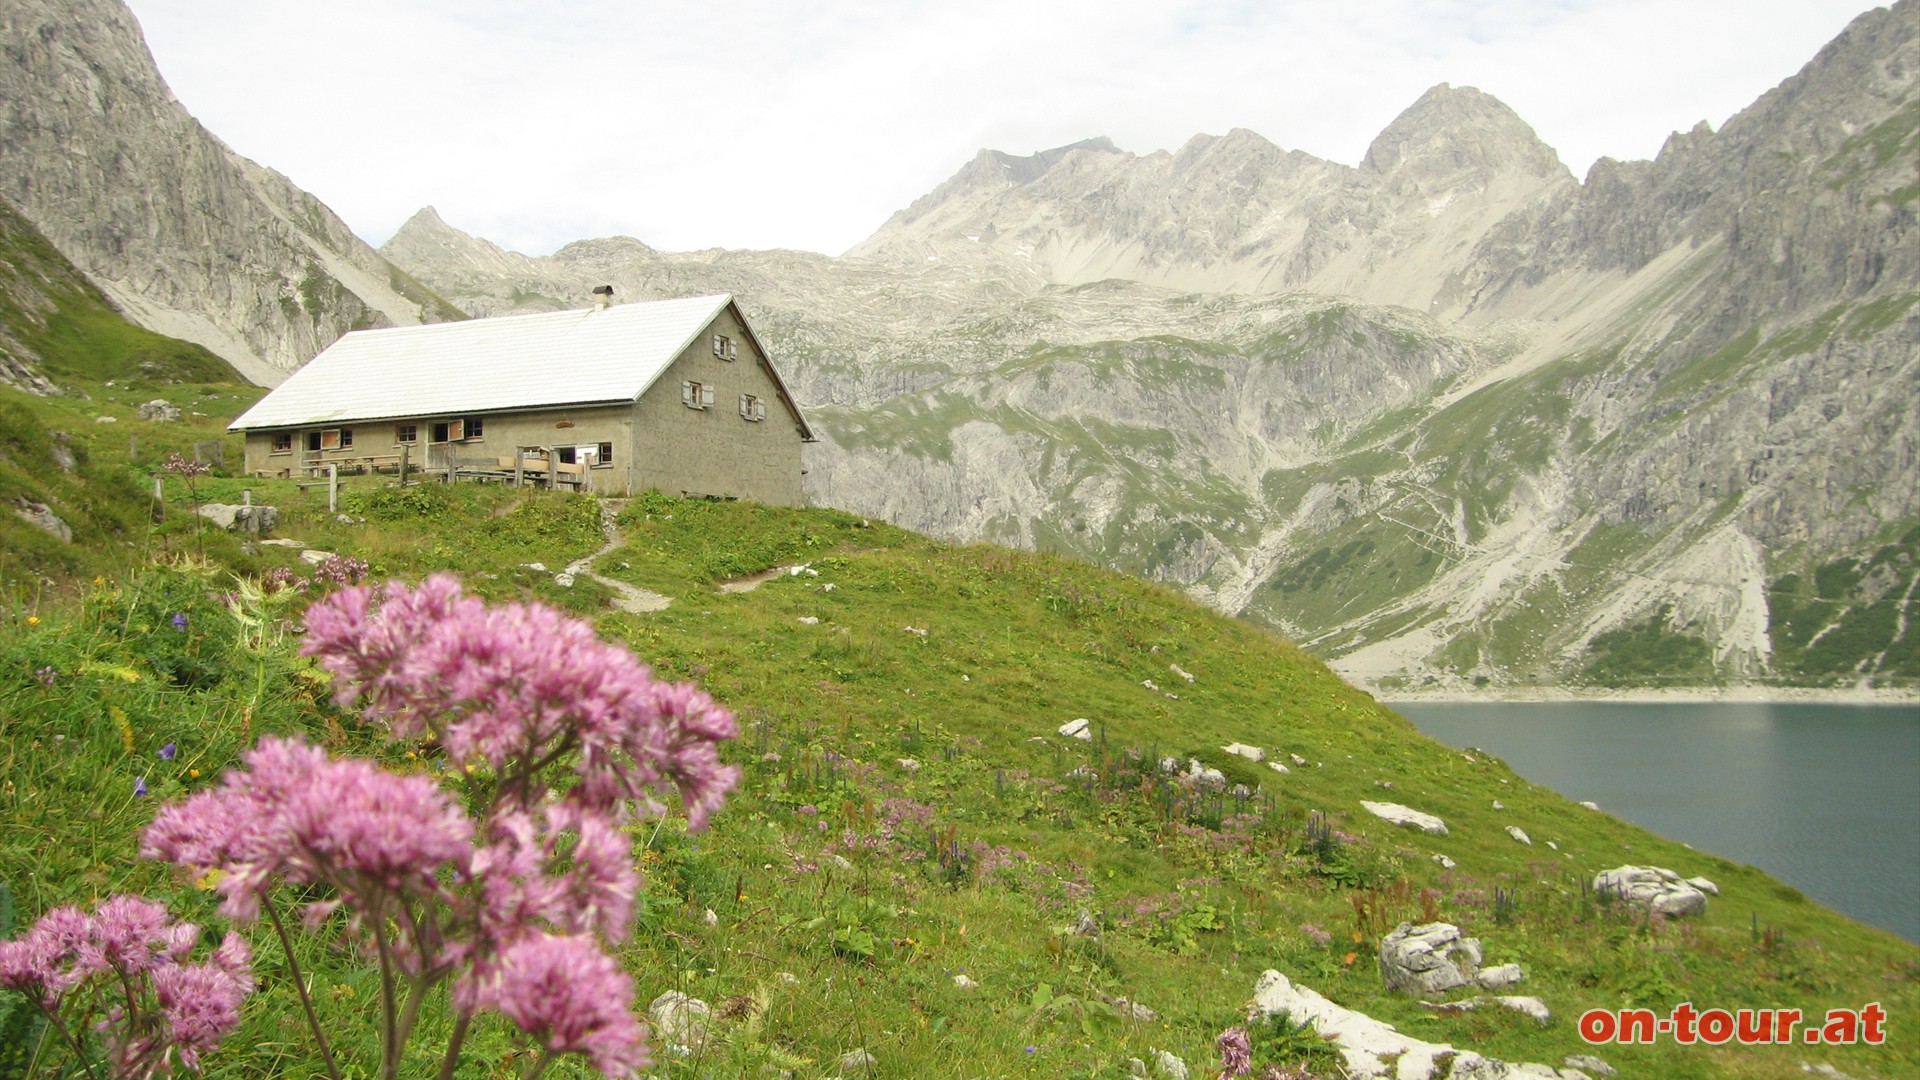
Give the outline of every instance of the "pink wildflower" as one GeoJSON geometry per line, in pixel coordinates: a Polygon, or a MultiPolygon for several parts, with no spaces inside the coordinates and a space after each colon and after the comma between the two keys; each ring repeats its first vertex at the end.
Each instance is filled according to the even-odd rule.
{"type": "Polygon", "coordinates": [[[186,1067],[198,1070],[200,1054],[212,1049],[238,1026],[241,1004],[252,983],[250,972],[242,979],[216,963],[173,965],[156,970],[152,976],[154,997],[167,1023],[167,1039],[186,1067]]]}
{"type": "Polygon", "coordinates": [[[1242,1077],[1251,1074],[1251,1047],[1248,1033],[1244,1027],[1234,1026],[1222,1031],[1216,1040],[1216,1047],[1222,1058],[1221,1078],[1242,1077]]]}
{"type": "MultiPolygon", "coordinates": [[[[461,594],[457,579],[437,574],[413,589],[391,582],[377,593],[368,586],[342,590],[308,609],[305,652],[336,677],[339,704],[360,707],[367,718],[385,724],[394,739],[436,736],[456,763],[484,760],[497,774],[530,767],[571,746],[579,749],[570,801],[608,813],[629,799],[656,813],[652,792],[670,786],[679,791],[694,829],[702,826],[738,779],[738,770],[720,763],[716,744],[737,734],[734,716],[692,685],[662,683],[628,650],[599,640],[590,625],[539,604],[508,604],[494,609],[461,594]]],[[[530,806],[545,790],[537,781],[517,793],[530,806]]]]}
{"type": "Polygon", "coordinates": [[[475,985],[467,992],[480,1006],[496,1009],[554,1054],[576,1052],[586,1055],[601,1072],[612,1077],[630,1076],[651,1064],[644,1041],[645,1030],[631,1015],[632,985],[630,978],[589,937],[534,934],[515,941],[475,970],[475,985]]]}
{"type": "Polygon", "coordinates": [[[217,887],[225,898],[222,913],[247,921],[257,917],[260,897],[275,878],[295,883],[329,882],[348,898],[363,898],[376,889],[411,895],[436,892],[441,868],[463,869],[471,853],[472,823],[447,794],[425,776],[399,776],[361,760],[331,760],[322,750],[291,739],[266,738],[245,756],[249,770],[228,772],[219,788],[198,792],[184,802],[163,807],[145,834],[142,854],[181,865],[197,875],[222,871],[217,887]]]}

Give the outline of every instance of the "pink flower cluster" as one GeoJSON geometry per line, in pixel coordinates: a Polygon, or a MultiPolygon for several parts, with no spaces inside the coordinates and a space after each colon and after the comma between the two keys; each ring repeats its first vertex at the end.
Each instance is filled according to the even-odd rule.
{"type": "MultiPolygon", "coordinates": [[[[304,651],[336,677],[336,699],[399,740],[438,744],[458,795],[427,775],[399,775],[360,760],[337,760],[297,740],[264,739],[219,786],[163,809],[145,835],[144,852],[214,881],[231,918],[257,919],[277,883],[329,886],[333,896],[306,909],[309,927],[343,907],[351,931],[374,947],[389,978],[404,976],[416,996],[447,980],[462,1019],[480,1010],[499,1011],[553,1054],[582,1053],[607,1075],[628,1076],[649,1064],[641,1028],[631,1015],[632,984],[599,944],[627,936],[639,883],[625,826],[640,812],[664,812],[657,793],[676,788],[696,829],[720,806],[739,773],[718,760],[718,742],[735,734],[733,716],[693,686],[661,683],[629,651],[600,641],[588,625],[536,604],[489,608],[442,574],[419,585],[345,588],[308,609],[304,651]]],[[[389,1007],[382,1073],[392,1074],[409,1031],[389,1007]]]]}
{"type": "Polygon", "coordinates": [[[0,986],[24,993],[71,1040],[75,1026],[85,1030],[88,1014],[61,1019],[75,1001],[91,1008],[98,995],[74,993],[95,978],[120,998],[95,1024],[117,1076],[142,1077],[171,1074],[175,1064],[197,1071],[200,1058],[238,1025],[241,1001],[253,988],[249,946],[232,932],[204,963],[185,962],[201,932],[196,925],[171,921],[163,904],[122,893],[103,901],[90,916],[71,906],[52,909],[18,940],[0,943],[0,986]]]}
{"type": "Polygon", "coordinates": [[[1252,1070],[1251,1047],[1248,1031],[1242,1026],[1235,1026],[1224,1029],[1216,1039],[1216,1047],[1222,1058],[1221,1080],[1229,1078],[1249,1076],[1252,1070]]]}

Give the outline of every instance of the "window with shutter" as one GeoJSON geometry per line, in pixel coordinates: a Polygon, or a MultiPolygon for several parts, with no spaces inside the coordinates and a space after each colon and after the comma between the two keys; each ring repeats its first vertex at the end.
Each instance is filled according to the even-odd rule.
{"type": "Polygon", "coordinates": [[[754,406],[754,420],[763,422],[766,417],[766,406],[764,400],[756,399],[754,406]]]}
{"type": "Polygon", "coordinates": [[[683,404],[695,409],[704,409],[712,405],[714,400],[714,390],[713,386],[694,381],[683,382],[682,395],[683,404]]]}
{"type": "Polygon", "coordinates": [[[712,406],[715,400],[715,389],[710,385],[703,385],[701,389],[701,407],[704,408],[712,406]]]}
{"type": "Polygon", "coordinates": [[[335,450],[341,448],[341,429],[325,429],[320,434],[319,450],[335,450]]]}
{"type": "Polygon", "coordinates": [[[713,354],[717,357],[724,357],[725,353],[725,337],[715,334],[712,339],[712,346],[713,354]]]}
{"type": "Polygon", "coordinates": [[[737,348],[736,344],[731,338],[723,339],[725,344],[725,359],[730,361],[737,359],[737,348]]]}

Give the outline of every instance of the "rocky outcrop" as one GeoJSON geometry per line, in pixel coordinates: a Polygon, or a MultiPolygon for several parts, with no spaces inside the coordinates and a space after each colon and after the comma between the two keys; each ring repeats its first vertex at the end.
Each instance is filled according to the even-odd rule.
{"type": "Polygon", "coordinates": [[[1390,990],[1423,996],[1438,994],[1474,983],[1482,957],[1479,940],[1462,936],[1457,927],[1442,922],[1415,926],[1403,923],[1381,940],[1378,956],[1378,965],[1383,981],[1390,990]]]}
{"type": "Polygon", "coordinates": [[[1370,801],[1362,801],[1361,806],[1369,812],[1391,824],[1415,828],[1430,835],[1448,835],[1448,830],[1443,820],[1433,815],[1414,810],[1401,804],[1370,801]]]}
{"type": "Polygon", "coordinates": [[[1256,1019],[1286,1014],[1291,1022],[1310,1024],[1316,1033],[1339,1047],[1344,1075],[1355,1078],[1395,1078],[1401,1080],[1518,1080],[1541,1077],[1574,1080],[1582,1074],[1573,1069],[1559,1070],[1540,1064],[1512,1064],[1443,1043],[1433,1043],[1400,1033],[1392,1026],[1337,1004],[1310,988],[1296,984],[1278,971],[1268,970],[1256,983],[1251,1012],[1256,1019]]]}
{"type": "Polygon", "coordinates": [[[1595,893],[1605,898],[1617,899],[1663,915],[1682,916],[1704,912],[1707,906],[1707,895],[1674,872],[1664,868],[1626,865],[1602,872],[1593,879],[1592,886],[1595,893]]]}
{"type": "Polygon", "coordinates": [[[117,0],[18,0],[0,17],[0,192],[132,319],[149,329],[202,344],[257,381],[275,383],[348,329],[458,316],[362,243],[328,208],[280,175],[239,157],[199,125],[162,82],[131,12],[117,0]]]}

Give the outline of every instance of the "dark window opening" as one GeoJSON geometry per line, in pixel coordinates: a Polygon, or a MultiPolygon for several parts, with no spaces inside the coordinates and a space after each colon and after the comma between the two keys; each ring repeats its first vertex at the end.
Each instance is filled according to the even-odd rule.
{"type": "Polygon", "coordinates": [[[468,418],[463,421],[464,433],[461,437],[468,439],[474,439],[482,437],[484,433],[484,423],[482,418],[468,418]]]}
{"type": "Polygon", "coordinates": [[[410,424],[396,426],[396,442],[404,444],[417,443],[417,426],[410,424]]]}
{"type": "Polygon", "coordinates": [[[434,443],[443,443],[449,441],[450,429],[448,422],[433,422],[430,426],[430,440],[434,443]]]}
{"type": "Polygon", "coordinates": [[[306,449],[311,452],[316,452],[322,450],[322,433],[318,430],[306,432],[306,449]]]}
{"type": "Polygon", "coordinates": [[[598,463],[602,465],[607,465],[612,463],[613,459],[613,444],[610,442],[601,442],[598,446],[598,463]]]}
{"type": "Polygon", "coordinates": [[[555,453],[559,462],[563,464],[577,464],[577,459],[576,448],[571,446],[557,447],[555,453]]]}
{"type": "Polygon", "coordinates": [[[278,452],[286,452],[291,450],[293,443],[293,432],[286,431],[273,433],[272,450],[278,452]]]}

